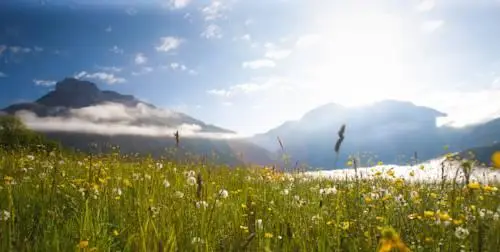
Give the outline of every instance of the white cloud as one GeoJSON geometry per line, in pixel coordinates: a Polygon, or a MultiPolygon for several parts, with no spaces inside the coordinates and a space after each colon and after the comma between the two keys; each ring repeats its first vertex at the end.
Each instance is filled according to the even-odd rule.
{"type": "Polygon", "coordinates": [[[31,48],[18,46],[12,46],[9,48],[11,52],[15,54],[20,53],[29,53],[33,50],[31,48]]]}
{"type": "Polygon", "coordinates": [[[124,50],[115,45],[109,50],[112,52],[118,54],[123,54],[124,52],[124,50]]]}
{"type": "Polygon", "coordinates": [[[52,86],[56,84],[56,81],[52,80],[46,80],[34,79],[33,82],[38,86],[52,86]]]}
{"type": "Polygon", "coordinates": [[[421,29],[422,31],[430,33],[435,31],[444,25],[444,21],[442,20],[429,20],[431,21],[426,21],[421,24],[421,29]]]}
{"type": "Polygon", "coordinates": [[[135,16],[138,12],[135,8],[129,8],[125,10],[126,13],[131,16],[135,16]]]}
{"type": "Polygon", "coordinates": [[[231,86],[227,89],[212,89],[207,91],[207,93],[214,96],[225,97],[229,97],[234,96],[240,94],[248,94],[263,91],[282,86],[287,85],[287,80],[283,78],[275,77],[265,78],[267,79],[258,78],[254,78],[251,82],[243,83],[231,86]]]}
{"type": "Polygon", "coordinates": [[[0,55],[2,55],[2,54],[7,48],[7,46],[5,45],[0,45],[0,55]]]}
{"type": "Polygon", "coordinates": [[[225,139],[239,137],[235,134],[202,132],[201,125],[181,123],[182,119],[178,113],[168,110],[153,108],[143,104],[139,104],[134,107],[128,107],[121,104],[111,103],[110,103],[76,109],[70,109],[68,116],[62,117],[37,117],[33,112],[21,111],[16,114],[31,129],[44,132],[73,132],[88,133],[106,135],[130,135],[172,137],[177,130],[182,137],[191,138],[202,138],[225,139]]]}
{"type": "Polygon", "coordinates": [[[231,91],[224,89],[210,89],[212,90],[208,90],[207,93],[211,95],[223,97],[227,97],[231,96],[231,91]]]}
{"type": "Polygon", "coordinates": [[[125,79],[114,75],[114,74],[102,72],[90,73],[83,71],[81,72],[76,74],[74,78],[80,79],[84,78],[89,79],[93,79],[100,80],[106,83],[111,85],[114,84],[123,83],[127,81],[125,79]]]}
{"type": "Polygon", "coordinates": [[[321,39],[321,35],[317,34],[308,34],[300,37],[299,38],[296,43],[296,46],[300,48],[304,48],[311,47],[318,43],[321,39]]]}
{"type": "Polygon", "coordinates": [[[265,57],[270,59],[277,60],[283,59],[286,58],[291,54],[291,50],[282,49],[278,49],[274,48],[275,49],[268,49],[266,53],[265,52],[265,57]]]}
{"type": "Polygon", "coordinates": [[[176,63],[178,62],[174,62],[170,64],[170,68],[174,70],[179,70],[183,71],[187,70],[187,68],[184,64],[176,63]]]}
{"type": "Polygon", "coordinates": [[[8,75],[3,72],[0,72],[0,78],[6,78],[8,75]]]}
{"type": "Polygon", "coordinates": [[[134,76],[138,76],[143,75],[150,73],[154,70],[152,67],[142,67],[140,71],[136,72],[132,72],[133,77],[134,76]]]}
{"type": "Polygon", "coordinates": [[[200,35],[205,38],[208,39],[218,39],[222,38],[222,32],[221,28],[217,25],[213,24],[209,24],[200,35]]]}
{"type": "Polygon", "coordinates": [[[182,44],[183,40],[179,38],[170,36],[168,37],[162,37],[161,40],[161,44],[158,46],[156,48],[157,51],[168,52],[176,49],[182,44]]]}
{"type": "Polygon", "coordinates": [[[223,11],[227,9],[227,6],[222,3],[222,1],[212,1],[209,5],[205,6],[201,11],[203,16],[206,21],[210,21],[222,18],[224,17],[223,12],[223,11]]]}
{"type": "Polygon", "coordinates": [[[251,35],[250,34],[246,34],[242,36],[241,39],[245,41],[250,41],[251,39],[251,35]]]}
{"type": "Polygon", "coordinates": [[[105,32],[112,32],[112,28],[113,27],[109,26],[105,29],[105,32]]]}
{"type": "Polygon", "coordinates": [[[36,46],[34,48],[35,53],[36,52],[43,52],[44,50],[44,48],[36,46]]]}
{"type": "Polygon", "coordinates": [[[276,66],[275,62],[271,60],[267,59],[261,59],[257,60],[251,61],[246,61],[242,63],[242,67],[246,69],[246,68],[253,69],[268,68],[272,68],[276,66]]]}
{"type": "Polygon", "coordinates": [[[417,10],[422,12],[426,12],[432,10],[435,6],[435,0],[418,0],[420,1],[416,7],[417,10]]]}
{"type": "Polygon", "coordinates": [[[139,65],[144,64],[146,63],[148,59],[147,58],[143,53],[137,53],[134,60],[135,64],[139,65]]]}
{"type": "Polygon", "coordinates": [[[169,5],[171,9],[181,9],[186,7],[191,1],[192,0],[170,0],[169,5]]]}
{"type": "Polygon", "coordinates": [[[107,67],[105,66],[98,66],[97,68],[104,71],[109,72],[121,72],[122,70],[123,69],[118,67],[112,66],[107,67]]]}

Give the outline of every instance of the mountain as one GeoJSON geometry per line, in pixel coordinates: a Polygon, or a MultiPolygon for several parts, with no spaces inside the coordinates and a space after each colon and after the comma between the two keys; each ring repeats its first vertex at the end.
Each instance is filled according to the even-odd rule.
{"type": "Polygon", "coordinates": [[[267,164],[272,162],[271,155],[268,151],[252,143],[239,139],[235,132],[202,122],[183,113],[155,107],[154,105],[143,102],[131,95],[125,95],[112,91],[102,91],[94,83],[73,78],[67,78],[55,84],[55,89],[33,102],[14,104],[3,109],[0,113],[4,113],[19,116],[28,127],[36,131],[43,133],[51,139],[59,141],[66,146],[82,150],[90,150],[90,143],[96,143],[103,146],[108,145],[119,145],[122,152],[152,154],[158,156],[166,154],[165,149],[176,146],[174,133],[178,131],[181,138],[179,152],[208,155],[217,154],[223,162],[230,164],[238,164],[242,162],[251,162],[261,164],[267,164]]]}
{"type": "Polygon", "coordinates": [[[403,164],[415,157],[419,160],[426,160],[444,154],[443,146],[448,145],[450,151],[458,151],[491,144],[496,140],[500,140],[500,119],[483,124],[463,128],[441,127],[436,127],[436,119],[447,115],[432,108],[415,105],[409,102],[391,100],[387,100],[360,107],[348,108],[332,103],[321,106],[308,112],[300,120],[287,122],[280,126],[265,133],[254,136],[251,141],[276,153],[280,148],[275,138],[280,137],[285,147],[285,152],[295,160],[306,163],[314,167],[321,167],[327,169],[343,167],[349,155],[356,155],[361,158],[361,165],[367,165],[379,161],[388,163],[403,164]],[[336,157],[334,151],[334,146],[337,139],[337,133],[342,124],[347,124],[345,138],[342,144],[339,159],[336,164],[336,157]]]}

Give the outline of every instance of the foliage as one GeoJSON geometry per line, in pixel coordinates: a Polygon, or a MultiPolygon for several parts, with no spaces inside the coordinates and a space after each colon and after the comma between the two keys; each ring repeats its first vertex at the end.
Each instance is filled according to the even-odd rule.
{"type": "Polygon", "coordinates": [[[374,171],[370,178],[329,180],[311,177],[303,173],[282,173],[269,168],[257,168],[241,167],[233,169],[206,163],[147,158],[135,160],[116,153],[104,155],[81,155],[31,150],[19,148],[15,151],[0,150],[0,251],[268,251],[381,251],[395,249],[417,251],[496,251],[500,244],[500,195],[495,184],[481,184],[473,180],[468,184],[461,180],[418,183],[395,177],[394,173],[374,171]]]}
{"type": "Polygon", "coordinates": [[[14,116],[8,115],[2,115],[0,118],[0,147],[12,150],[22,148],[27,148],[34,149],[39,147],[43,145],[45,149],[46,148],[53,150],[59,147],[57,143],[48,140],[42,135],[34,132],[28,129],[20,119],[14,116]]]}

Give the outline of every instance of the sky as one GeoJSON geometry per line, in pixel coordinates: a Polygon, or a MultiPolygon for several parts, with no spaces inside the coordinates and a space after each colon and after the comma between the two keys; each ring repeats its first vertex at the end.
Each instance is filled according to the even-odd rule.
{"type": "Polygon", "coordinates": [[[457,127],[484,121],[500,116],[500,15],[500,0],[409,0],[405,1],[385,0],[375,1],[263,0],[4,0],[0,2],[0,108],[19,102],[32,101],[54,88],[55,83],[69,76],[94,81],[100,88],[133,95],[157,106],[181,111],[203,121],[247,135],[264,132],[289,120],[299,119],[305,112],[331,101],[346,106],[361,106],[385,99],[403,100],[437,109],[449,115],[441,120],[457,127]]]}

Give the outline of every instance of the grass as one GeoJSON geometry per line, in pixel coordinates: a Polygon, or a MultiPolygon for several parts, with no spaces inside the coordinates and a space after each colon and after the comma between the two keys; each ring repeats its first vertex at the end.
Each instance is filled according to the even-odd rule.
{"type": "Polygon", "coordinates": [[[91,156],[0,150],[0,251],[389,251],[392,247],[403,251],[496,251],[500,246],[500,195],[495,185],[480,184],[473,181],[466,185],[462,179],[421,183],[411,183],[402,178],[397,178],[389,171],[383,173],[374,171],[370,178],[344,179],[331,180],[308,177],[301,173],[281,173],[269,168],[229,167],[185,161],[154,160],[150,158],[134,160],[115,154],[91,156]]]}

